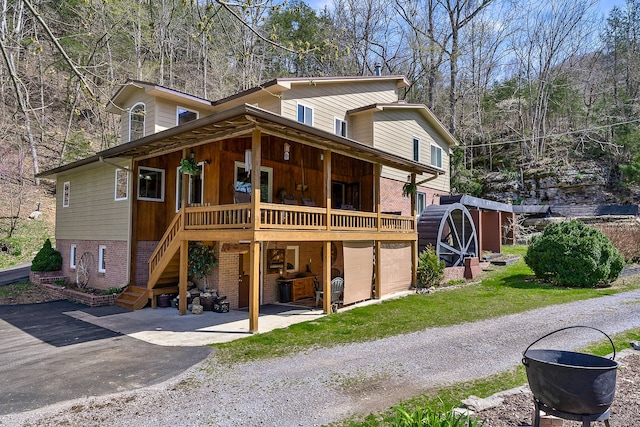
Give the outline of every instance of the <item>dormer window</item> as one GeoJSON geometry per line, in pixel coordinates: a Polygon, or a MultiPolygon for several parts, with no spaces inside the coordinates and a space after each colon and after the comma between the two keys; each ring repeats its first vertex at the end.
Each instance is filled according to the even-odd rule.
{"type": "Polygon", "coordinates": [[[137,103],[130,109],[129,118],[129,141],[137,140],[145,136],[145,125],[146,107],[144,103],[137,103]]]}
{"type": "Polygon", "coordinates": [[[181,107],[177,107],[177,125],[181,125],[188,122],[198,119],[198,112],[181,107]]]}

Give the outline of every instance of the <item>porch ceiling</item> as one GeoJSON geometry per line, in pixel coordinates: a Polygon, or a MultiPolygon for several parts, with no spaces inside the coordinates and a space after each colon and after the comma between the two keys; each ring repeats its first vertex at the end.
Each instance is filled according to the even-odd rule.
{"type": "Polygon", "coordinates": [[[249,135],[256,128],[264,133],[323,149],[327,149],[346,156],[384,165],[412,173],[439,175],[445,173],[442,170],[405,159],[399,156],[372,148],[356,141],[305,125],[251,105],[246,104],[215,114],[127,143],[103,151],[92,157],[42,173],[39,177],[48,177],[101,158],[130,157],[139,160],[181,150],[181,149],[234,137],[249,135]]]}

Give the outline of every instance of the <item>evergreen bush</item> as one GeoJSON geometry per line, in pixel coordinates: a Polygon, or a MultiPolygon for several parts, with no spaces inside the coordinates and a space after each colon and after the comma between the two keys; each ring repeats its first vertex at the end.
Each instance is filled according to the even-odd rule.
{"type": "Polygon", "coordinates": [[[417,272],[417,288],[420,289],[439,285],[444,277],[445,262],[440,260],[434,248],[429,245],[419,254],[417,272]]]}
{"type": "Polygon", "coordinates": [[[576,220],[548,225],[542,234],[533,239],[524,258],[525,261],[538,278],[551,281],[559,285],[574,287],[594,287],[598,285],[608,285],[617,278],[624,266],[624,259],[605,234],[576,220]]]}
{"type": "Polygon", "coordinates": [[[61,269],[62,265],[62,258],[61,253],[53,248],[49,238],[47,239],[40,250],[33,259],[31,267],[31,271],[37,271],[41,272],[48,271],[56,271],[61,269]]]}

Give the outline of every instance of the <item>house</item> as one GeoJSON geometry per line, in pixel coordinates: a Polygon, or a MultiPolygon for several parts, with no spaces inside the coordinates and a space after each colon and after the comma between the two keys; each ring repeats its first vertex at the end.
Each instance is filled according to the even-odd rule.
{"type": "MultiPolygon", "coordinates": [[[[186,312],[188,241],[199,241],[215,247],[219,262],[207,280],[208,286],[227,296],[232,308],[249,307],[250,329],[257,332],[259,305],[278,301],[282,276],[292,280],[292,299],[314,297],[313,276],[328,296],[332,275],[344,277],[343,304],[349,304],[408,288],[415,282],[417,255],[416,211],[449,191],[449,158],[456,141],[425,106],[400,102],[400,91],[409,84],[403,76],[283,78],[214,102],[146,82],[130,80],[111,98],[107,110],[122,117],[122,143],[88,158],[41,173],[38,177],[57,179],[56,247],[63,254],[65,274],[73,278],[79,270],[89,270],[91,286],[99,288],[130,286],[122,298],[130,298],[132,308],[140,308],[161,293],[180,292],[180,312],[186,312]],[[179,172],[181,159],[194,159],[202,173],[188,176],[179,172]],[[418,188],[414,196],[406,198],[401,195],[407,182],[418,188]]],[[[330,312],[330,298],[325,298],[323,309],[330,312]]]]}

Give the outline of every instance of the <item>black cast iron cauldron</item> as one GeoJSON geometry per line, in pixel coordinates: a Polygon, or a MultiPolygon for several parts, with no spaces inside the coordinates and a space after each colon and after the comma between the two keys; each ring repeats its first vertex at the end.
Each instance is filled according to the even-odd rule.
{"type": "Polygon", "coordinates": [[[600,414],[606,411],[613,402],[616,382],[616,377],[618,362],[614,361],[616,352],[613,342],[607,334],[598,329],[587,326],[569,326],[552,332],[531,343],[524,352],[522,362],[525,366],[529,385],[534,397],[546,406],[566,413],[583,415],[600,414]],[[605,335],[609,340],[613,348],[613,357],[610,359],[582,353],[556,350],[530,350],[530,347],[548,336],[567,329],[579,327],[593,329],[605,335]]]}

